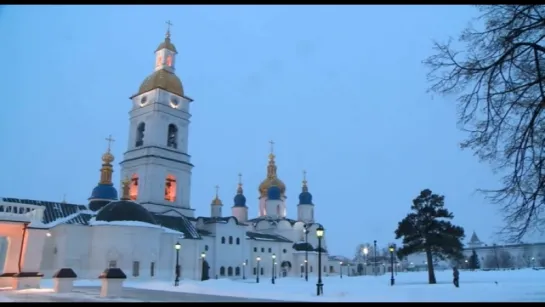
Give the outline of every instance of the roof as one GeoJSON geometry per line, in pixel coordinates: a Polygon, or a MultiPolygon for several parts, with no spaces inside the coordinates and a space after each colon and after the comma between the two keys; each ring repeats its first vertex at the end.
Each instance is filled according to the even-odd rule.
{"type": "Polygon", "coordinates": [[[247,239],[259,241],[269,241],[280,242],[291,243],[292,241],[284,237],[279,235],[262,233],[257,232],[253,232],[247,231],[249,232],[246,232],[247,239]]]}
{"type": "Polygon", "coordinates": [[[132,98],[139,95],[158,88],[174,94],[183,97],[184,95],[183,87],[181,81],[175,74],[164,69],[161,69],[154,72],[145,79],[142,83],[137,93],[130,98],[132,98]]]}
{"type": "Polygon", "coordinates": [[[204,224],[210,224],[217,223],[224,224],[228,223],[230,219],[234,219],[237,225],[247,225],[239,222],[237,218],[232,216],[227,216],[229,217],[198,217],[197,220],[201,219],[202,220],[204,224]]]}
{"type": "Polygon", "coordinates": [[[103,208],[97,213],[96,218],[97,221],[111,222],[116,221],[131,221],[142,222],[154,225],[158,224],[157,223],[153,215],[149,211],[139,204],[135,202],[128,200],[121,200],[119,201],[115,201],[110,203],[103,208]]]}
{"type": "Polygon", "coordinates": [[[477,235],[476,236],[476,232],[474,231],[470,239],[469,243],[481,243],[481,242],[477,235]]]}
{"type": "Polygon", "coordinates": [[[294,243],[292,247],[294,249],[297,251],[315,251],[314,247],[311,244],[307,242],[297,242],[299,243],[294,243]]]}
{"type": "MultiPolygon", "coordinates": [[[[45,207],[44,214],[42,219],[42,223],[49,224],[60,219],[69,217],[74,215],[83,211],[86,212],[88,211],[87,207],[83,205],[74,204],[63,202],[55,202],[35,200],[26,199],[10,198],[2,198],[2,201],[10,203],[16,203],[32,205],[40,206],[45,207]]],[[[0,212],[4,212],[4,208],[0,207],[0,212]]]]}
{"type": "Polygon", "coordinates": [[[278,222],[283,220],[288,222],[292,225],[299,221],[287,218],[284,218],[272,219],[268,217],[262,216],[264,217],[259,217],[252,219],[248,220],[248,222],[252,223],[256,223],[262,221],[278,222]]]}
{"type": "Polygon", "coordinates": [[[178,231],[184,234],[184,239],[201,239],[201,237],[195,226],[191,223],[189,219],[182,215],[177,216],[167,215],[153,214],[154,217],[157,223],[158,224],[166,228],[178,231]]]}

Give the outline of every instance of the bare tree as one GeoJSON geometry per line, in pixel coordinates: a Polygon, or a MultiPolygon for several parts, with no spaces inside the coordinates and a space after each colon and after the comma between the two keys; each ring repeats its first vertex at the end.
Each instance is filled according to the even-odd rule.
{"type": "Polygon", "coordinates": [[[518,241],[529,231],[542,225],[545,200],[545,113],[545,41],[545,5],[486,5],[478,7],[482,15],[475,21],[483,26],[484,30],[478,30],[471,26],[464,30],[458,40],[465,45],[462,52],[456,51],[450,41],[445,44],[434,43],[436,53],[423,62],[430,68],[428,79],[431,84],[429,91],[440,94],[455,94],[458,99],[460,125],[470,134],[460,147],[472,149],[480,159],[490,163],[503,177],[501,187],[494,189],[481,189],[491,201],[499,205],[504,215],[506,225],[501,232],[509,241],[518,241]]]}

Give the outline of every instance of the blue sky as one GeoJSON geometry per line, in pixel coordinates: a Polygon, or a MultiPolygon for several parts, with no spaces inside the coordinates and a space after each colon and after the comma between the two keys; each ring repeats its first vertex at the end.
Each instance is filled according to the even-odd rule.
{"type": "MultiPolygon", "coordinates": [[[[172,39],[178,49],[177,70],[188,96],[193,98],[189,150],[195,165],[192,182],[192,205],[199,215],[208,215],[217,184],[228,213],[236,191],[237,173],[242,172],[251,218],[257,215],[257,187],[265,175],[270,140],[275,140],[279,177],[287,184],[288,216],[296,217],[297,197],[301,190],[302,170],[307,169],[310,190],[314,196],[316,219],[325,224],[330,252],[353,256],[356,244],[376,240],[382,245],[392,241],[397,224],[408,212],[413,198],[425,187],[446,196],[446,206],[455,213],[454,222],[464,227],[469,236],[474,229],[487,243],[501,222],[496,209],[474,190],[479,187],[495,187],[497,182],[488,165],[480,164],[470,151],[460,151],[458,143],[465,135],[457,129],[454,97],[434,97],[426,92],[426,69],[420,62],[431,53],[432,39],[444,40],[459,33],[476,13],[474,7],[462,6],[234,6],[5,6],[0,8],[0,82],[2,89],[0,183],[0,196],[61,201],[65,193],[69,202],[84,203],[99,179],[100,157],[106,148],[105,138],[111,133],[117,141],[112,146],[118,163],[127,147],[130,99],[146,76],[153,72],[155,47],[163,40],[166,20],[173,21],[172,39]]],[[[115,181],[119,182],[119,168],[116,164],[115,181]]]]}

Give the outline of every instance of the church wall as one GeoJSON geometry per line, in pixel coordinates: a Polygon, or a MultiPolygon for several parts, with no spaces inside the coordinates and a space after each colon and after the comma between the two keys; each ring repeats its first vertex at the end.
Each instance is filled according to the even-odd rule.
{"type": "Polygon", "coordinates": [[[80,276],[87,276],[88,272],[88,261],[91,248],[91,226],[73,225],[64,224],[55,227],[49,230],[50,236],[46,237],[42,252],[41,271],[46,278],[50,278],[55,272],[61,268],[67,267],[71,268],[80,276]]]}
{"type": "Polygon", "coordinates": [[[174,280],[175,276],[176,255],[176,251],[174,247],[177,242],[181,245],[179,256],[179,263],[181,267],[181,279],[199,279],[200,277],[199,265],[200,257],[200,252],[199,248],[202,240],[181,239],[179,234],[171,233],[162,233],[160,237],[160,245],[159,256],[157,265],[158,271],[156,277],[163,279],[170,279],[174,280]]]}
{"type": "Polygon", "coordinates": [[[254,273],[254,268],[257,268],[257,257],[261,257],[260,268],[263,268],[263,276],[271,277],[273,261],[271,256],[275,253],[276,258],[278,273],[280,273],[281,265],[284,261],[288,261],[291,265],[292,269],[289,274],[293,273],[294,261],[293,256],[290,252],[292,243],[288,243],[272,241],[252,240],[248,240],[251,249],[248,270],[249,276],[257,277],[254,273]]]}
{"type": "Polygon", "coordinates": [[[101,225],[92,227],[92,248],[90,254],[88,276],[95,278],[103,271],[110,266],[114,266],[122,269],[126,274],[129,279],[138,278],[149,278],[151,262],[154,262],[159,253],[160,237],[162,230],[158,228],[101,225]]]}
{"type": "Polygon", "coordinates": [[[247,260],[249,247],[246,238],[246,226],[241,226],[236,224],[235,219],[229,219],[229,222],[224,224],[220,223],[211,224],[215,226],[214,248],[210,254],[209,264],[210,266],[210,277],[214,279],[216,275],[220,278],[241,278],[242,276],[243,262],[247,260]],[[240,272],[238,276],[236,275],[237,267],[239,268],[238,272],[240,272]],[[221,242],[224,237],[225,243],[221,242]],[[233,273],[229,277],[229,272],[233,273]],[[239,244],[236,244],[238,238],[239,244]]]}

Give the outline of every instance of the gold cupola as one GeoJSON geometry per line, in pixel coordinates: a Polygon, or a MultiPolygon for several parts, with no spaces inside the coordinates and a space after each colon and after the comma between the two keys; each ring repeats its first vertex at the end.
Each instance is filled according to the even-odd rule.
{"type": "Polygon", "coordinates": [[[176,75],[174,72],[175,68],[175,59],[177,52],[176,48],[171,41],[170,27],[173,23],[167,22],[168,27],[166,33],[164,41],[160,43],[155,52],[156,58],[155,71],[144,80],[140,86],[138,92],[131,97],[131,99],[144,93],[158,88],[179,96],[184,97],[184,92],[181,80],[176,75]]]}
{"type": "Polygon", "coordinates": [[[211,205],[221,206],[223,205],[221,200],[219,198],[219,186],[216,185],[216,193],[215,197],[212,201],[211,205]]]}
{"type": "Polygon", "coordinates": [[[111,144],[114,140],[111,135],[106,139],[108,141],[108,145],[107,150],[102,156],[102,160],[103,162],[101,170],[100,169],[101,175],[99,184],[108,185],[113,185],[112,181],[113,167],[111,163],[113,162],[115,158],[111,152],[111,144]]]}
{"type": "Polygon", "coordinates": [[[258,189],[261,197],[266,197],[269,187],[273,186],[277,186],[280,190],[282,196],[285,196],[286,187],[284,183],[278,178],[277,173],[277,167],[275,163],[274,146],[274,142],[270,141],[271,146],[271,150],[269,156],[269,160],[267,168],[267,176],[260,184],[258,189]]]}

